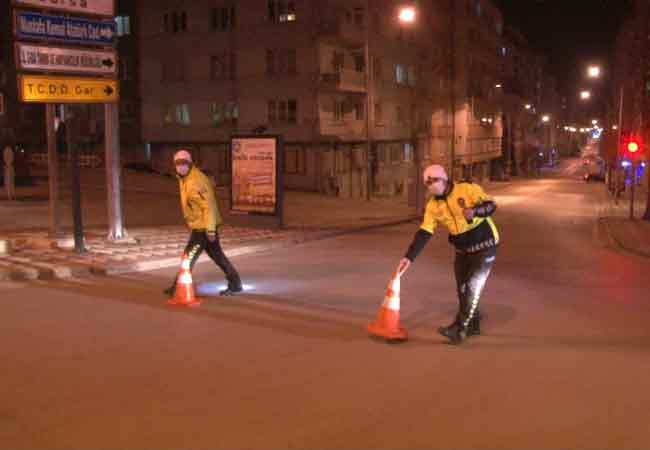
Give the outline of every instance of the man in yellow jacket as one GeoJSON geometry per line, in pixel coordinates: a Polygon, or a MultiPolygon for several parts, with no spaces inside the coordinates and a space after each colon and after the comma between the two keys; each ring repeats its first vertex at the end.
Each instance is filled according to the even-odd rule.
{"type": "Polygon", "coordinates": [[[423,176],[424,182],[432,196],[427,204],[423,222],[416,234],[405,256],[400,262],[397,270],[400,275],[406,271],[429,240],[438,225],[443,225],[449,230],[449,243],[455,246],[456,256],[454,265],[459,305],[459,310],[453,323],[446,327],[439,328],[439,332],[450,340],[451,344],[460,344],[469,336],[480,335],[480,326],[479,303],[481,294],[495,262],[497,247],[499,243],[499,234],[495,224],[491,217],[496,210],[496,204],[482,189],[479,185],[467,182],[454,183],[448,179],[445,169],[438,165],[432,165],[425,169],[423,176]]]}
{"type": "MultiPolygon", "coordinates": [[[[216,195],[212,183],[200,169],[193,164],[191,154],[186,150],[181,149],[175,153],[174,158],[175,171],[178,178],[182,211],[191,233],[185,252],[190,257],[190,265],[192,269],[204,249],[209,256],[225,274],[228,282],[227,288],[221,291],[220,295],[232,295],[243,290],[239,274],[225,255],[220,245],[218,234],[218,227],[223,223],[218,206],[216,195]]],[[[164,291],[168,295],[173,295],[175,291],[175,281],[172,286],[164,291]]]]}

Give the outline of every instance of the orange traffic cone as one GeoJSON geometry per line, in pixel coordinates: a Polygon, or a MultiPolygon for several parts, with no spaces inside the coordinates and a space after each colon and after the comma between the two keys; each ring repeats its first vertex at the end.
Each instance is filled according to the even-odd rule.
{"type": "Polygon", "coordinates": [[[190,261],[187,255],[183,255],[181,266],[177,279],[175,294],[174,298],[169,300],[168,303],[172,305],[197,306],[202,302],[196,298],[190,269],[190,261]]]}
{"type": "Polygon", "coordinates": [[[407,334],[406,330],[400,327],[400,293],[400,276],[396,273],[389,283],[382,306],[375,322],[368,325],[367,329],[369,333],[375,336],[384,338],[388,340],[407,340],[407,334]]]}

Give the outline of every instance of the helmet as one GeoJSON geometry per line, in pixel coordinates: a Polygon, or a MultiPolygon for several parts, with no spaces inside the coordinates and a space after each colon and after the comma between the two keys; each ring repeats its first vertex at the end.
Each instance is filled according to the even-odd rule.
{"type": "Polygon", "coordinates": [[[423,175],[423,181],[426,182],[430,178],[438,178],[448,180],[448,176],[444,168],[440,165],[430,165],[424,170],[423,175]]]}

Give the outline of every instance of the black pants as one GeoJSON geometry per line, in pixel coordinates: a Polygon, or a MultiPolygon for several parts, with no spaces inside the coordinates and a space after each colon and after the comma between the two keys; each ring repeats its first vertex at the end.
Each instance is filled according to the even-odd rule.
{"type": "Polygon", "coordinates": [[[210,242],[207,237],[207,233],[202,230],[192,230],[188,243],[185,249],[185,253],[190,259],[190,269],[192,270],[204,249],[214,262],[224,273],[228,281],[228,287],[237,290],[241,290],[242,286],[241,280],[239,274],[224,253],[221,247],[218,234],[214,242],[210,242]]]}
{"type": "Polygon", "coordinates": [[[475,253],[467,254],[457,252],[454,265],[459,303],[459,311],[457,317],[458,322],[464,327],[467,328],[472,320],[479,317],[480,297],[496,259],[496,247],[475,253]]]}

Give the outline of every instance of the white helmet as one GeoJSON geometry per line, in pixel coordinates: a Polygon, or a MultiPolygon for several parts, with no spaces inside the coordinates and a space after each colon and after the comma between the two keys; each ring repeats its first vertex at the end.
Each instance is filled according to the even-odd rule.
{"type": "Polygon", "coordinates": [[[192,158],[191,154],[186,150],[182,149],[177,151],[174,155],[174,161],[181,160],[185,160],[189,162],[192,162],[192,158]]]}
{"type": "Polygon", "coordinates": [[[426,183],[428,179],[433,178],[438,178],[448,180],[448,176],[443,166],[439,165],[430,165],[424,170],[423,175],[423,181],[426,183]]]}

